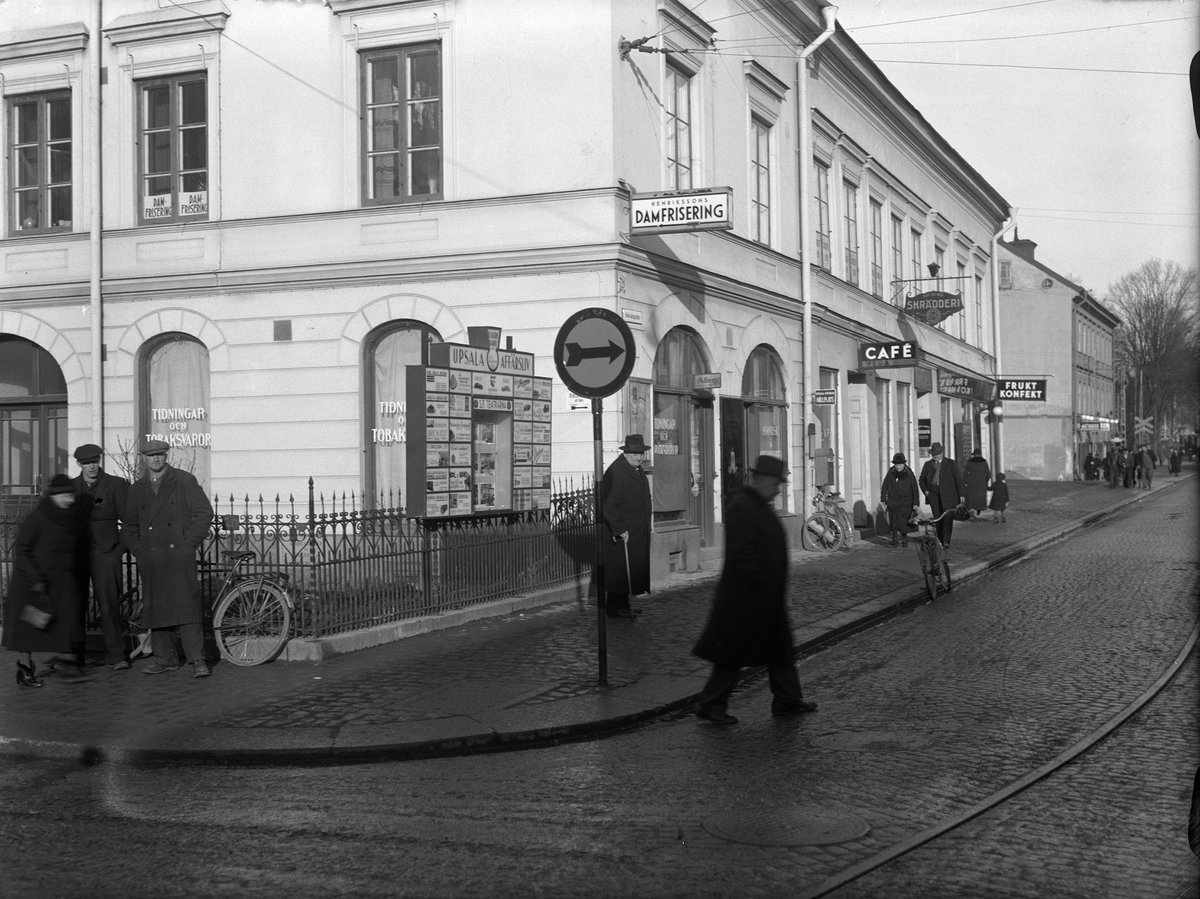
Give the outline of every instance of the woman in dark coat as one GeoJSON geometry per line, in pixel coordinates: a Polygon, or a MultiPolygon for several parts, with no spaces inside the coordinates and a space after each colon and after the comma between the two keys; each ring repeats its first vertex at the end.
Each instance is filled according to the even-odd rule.
{"type": "Polygon", "coordinates": [[[989,465],[983,458],[980,449],[975,449],[965,466],[965,475],[967,504],[971,521],[977,521],[980,513],[988,507],[987,492],[991,485],[991,474],[989,465]]]}
{"type": "Polygon", "coordinates": [[[1181,470],[1181,454],[1178,448],[1173,448],[1169,457],[1169,470],[1173,476],[1178,476],[1181,470]]]}
{"type": "Polygon", "coordinates": [[[635,618],[639,611],[631,607],[630,597],[650,592],[650,557],[651,501],[648,480],[640,465],[648,448],[640,434],[631,434],[620,448],[622,453],[603,474],[601,493],[603,525],[604,569],[606,597],[606,612],[609,617],[635,618]]]}
{"type": "Polygon", "coordinates": [[[751,470],[751,482],[728,506],[725,515],[725,562],[709,621],[693,651],[695,655],[714,663],[714,669],[699,698],[698,716],[717,724],[736,724],[737,719],[724,711],[742,667],[767,665],[772,693],[772,715],[785,715],[815,710],[818,705],[804,700],[793,661],[793,639],[785,604],[788,563],[787,537],[771,503],[779,491],[784,473],[782,460],[761,455],[751,470]]]}
{"type": "Polygon", "coordinates": [[[47,493],[18,529],[14,546],[13,578],[5,603],[2,645],[21,654],[23,660],[17,662],[17,683],[25,687],[41,687],[32,657],[33,652],[61,653],[71,657],[73,664],[60,661],[56,668],[66,680],[84,680],[86,595],[81,592],[81,552],[84,548],[86,522],[74,507],[75,494],[71,480],[66,474],[57,474],[51,481],[47,493]],[[25,608],[30,606],[51,615],[48,625],[42,628],[31,622],[25,608]]]}

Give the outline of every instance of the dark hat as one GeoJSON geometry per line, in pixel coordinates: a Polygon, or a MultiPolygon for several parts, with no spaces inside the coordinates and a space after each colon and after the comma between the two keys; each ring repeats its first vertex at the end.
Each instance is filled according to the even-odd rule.
{"type": "Polygon", "coordinates": [[[90,462],[99,460],[103,454],[102,448],[98,445],[89,443],[79,446],[73,453],[74,457],[81,465],[90,462]]]}
{"type": "Polygon", "coordinates": [[[58,473],[53,476],[47,489],[47,495],[54,495],[74,492],[74,485],[71,478],[67,475],[62,473],[58,473]]]}
{"type": "Polygon", "coordinates": [[[623,452],[634,453],[648,452],[649,448],[645,443],[641,434],[631,434],[627,436],[624,444],[619,447],[623,452]]]}
{"type": "Polygon", "coordinates": [[[897,452],[892,458],[892,464],[906,464],[907,460],[904,454],[897,452]]]}
{"type": "Polygon", "coordinates": [[[757,474],[775,477],[783,481],[787,481],[783,460],[769,455],[760,455],[751,468],[750,471],[757,474]]]}
{"type": "Polygon", "coordinates": [[[169,448],[169,444],[161,440],[154,439],[143,441],[140,451],[140,455],[164,454],[168,452],[169,448]]]}
{"type": "Polygon", "coordinates": [[[943,445],[939,442],[934,442],[930,448],[930,455],[935,456],[940,454],[944,454],[943,445]]]}

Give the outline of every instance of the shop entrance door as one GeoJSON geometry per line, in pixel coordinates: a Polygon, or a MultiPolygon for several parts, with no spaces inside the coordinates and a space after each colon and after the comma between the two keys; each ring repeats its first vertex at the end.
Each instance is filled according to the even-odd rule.
{"type": "Polygon", "coordinates": [[[735,497],[745,484],[746,461],[744,457],[745,449],[745,422],[744,403],[741,399],[722,396],[720,400],[720,421],[721,433],[719,467],[719,479],[721,486],[721,501],[723,509],[735,497]]]}
{"type": "Polygon", "coordinates": [[[712,547],[714,526],[713,493],[716,481],[716,473],[712,458],[713,434],[713,399],[705,397],[691,397],[689,401],[691,408],[690,458],[689,462],[690,480],[689,518],[699,526],[701,547],[712,547]]]}
{"type": "Polygon", "coordinates": [[[848,410],[846,428],[847,492],[845,497],[850,503],[852,517],[856,525],[867,524],[874,503],[870,503],[869,486],[871,481],[870,468],[870,438],[869,409],[874,397],[865,383],[848,383],[848,410]]]}

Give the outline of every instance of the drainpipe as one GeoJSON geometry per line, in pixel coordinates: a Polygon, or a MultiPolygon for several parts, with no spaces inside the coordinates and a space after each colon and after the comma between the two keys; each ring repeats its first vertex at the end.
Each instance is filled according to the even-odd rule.
{"type": "MultiPolygon", "coordinates": [[[[992,318],[995,353],[996,374],[1003,374],[999,302],[999,240],[1016,225],[1015,217],[1017,210],[1012,208],[1006,224],[993,235],[991,243],[991,276],[993,301],[992,318]]],[[[1003,430],[1003,417],[996,424],[996,440],[995,471],[1004,473],[1003,430]]]]}
{"type": "Polygon", "coordinates": [[[812,405],[811,400],[814,384],[814,368],[812,362],[812,281],[811,264],[813,240],[810,205],[812,150],[811,112],[808,93],[808,57],[834,33],[838,6],[827,5],[820,10],[826,26],[821,34],[799,53],[797,68],[799,133],[799,225],[801,236],[801,275],[803,382],[801,393],[802,422],[801,451],[805,466],[805,476],[803,482],[803,506],[797,512],[802,522],[809,512],[813,497],[815,473],[807,459],[809,447],[808,427],[812,405]]]}
{"type": "Polygon", "coordinates": [[[104,445],[103,343],[101,282],[102,270],[101,244],[102,232],[102,165],[101,102],[102,0],[94,0],[91,10],[92,16],[89,39],[89,62],[91,93],[89,105],[89,116],[93,141],[90,168],[90,304],[91,326],[92,440],[100,446],[104,445]]]}

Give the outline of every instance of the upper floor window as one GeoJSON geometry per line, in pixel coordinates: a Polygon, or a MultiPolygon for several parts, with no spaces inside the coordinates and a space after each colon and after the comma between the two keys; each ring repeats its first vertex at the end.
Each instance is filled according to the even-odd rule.
{"type": "Polygon", "coordinates": [[[32,233],[69,229],[72,224],[72,130],[71,99],[68,91],[50,94],[26,96],[12,99],[9,104],[11,177],[11,233],[32,233]]]}
{"type": "Polygon", "coordinates": [[[984,323],[983,300],[983,277],[977,273],[974,278],[975,302],[976,346],[982,349],[984,346],[984,323]]]}
{"type": "Polygon", "coordinates": [[[858,206],[858,186],[849,182],[843,182],[844,188],[844,229],[845,251],[845,279],[855,286],[859,286],[859,242],[857,216],[858,206]]]}
{"type": "Polygon", "coordinates": [[[139,173],[142,223],[204,220],[208,218],[208,133],[207,78],[204,72],[138,82],[140,136],[139,173]]]}
{"type": "Polygon", "coordinates": [[[667,188],[673,190],[683,190],[692,188],[692,173],[691,78],[683,72],[668,64],[666,69],[667,75],[666,106],[667,188]]]}
{"type": "Polygon", "coordinates": [[[871,293],[877,297],[882,297],[883,291],[883,253],[882,230],[882,205],[872,199],[870,203],[871,255],[871,293]]]}
{"type": "Polygon", "coordinates": [[[831,228],[829,204],[829,166],[819,161],[814,161],[815,187],[812,196],[814,219],[816,230],[816,244],[813,263],[827,270],[832,268],[831,235],[831,228]]]}
{"type": "MultiPolygon", "coordinates": [[[[903,219],[892,217],[891,221],[892,281],[903,281],[903,219]]],[[[894,295],[898,297],[900,285],[894,285],[894,295]]]]}
{"type": "Polygon", "coordinates": [[[922,262],[923,258],[922,249],[922,233],[914,229],[910,233],[910,255],[911,269],[914,279],[919,279],[924,277],[922,273],[922,262]]]}
{"type": "Polygon", "coordinates": [[[440,44],[432,43],[362,53],[362,71],[365,114],[363,118],[363,201],[368,204],[386,204],[440,197],[442,192],[443,143],[441,57],[440,44]]]}
{"type": "Polygon", "coordinates": [[[770,244],[770,192],[771,188],[770,165],[770,126],[756,117],[752,117],[752,135],[750,184],[751,196],[751,239],[766,244],[770,244]]]}

